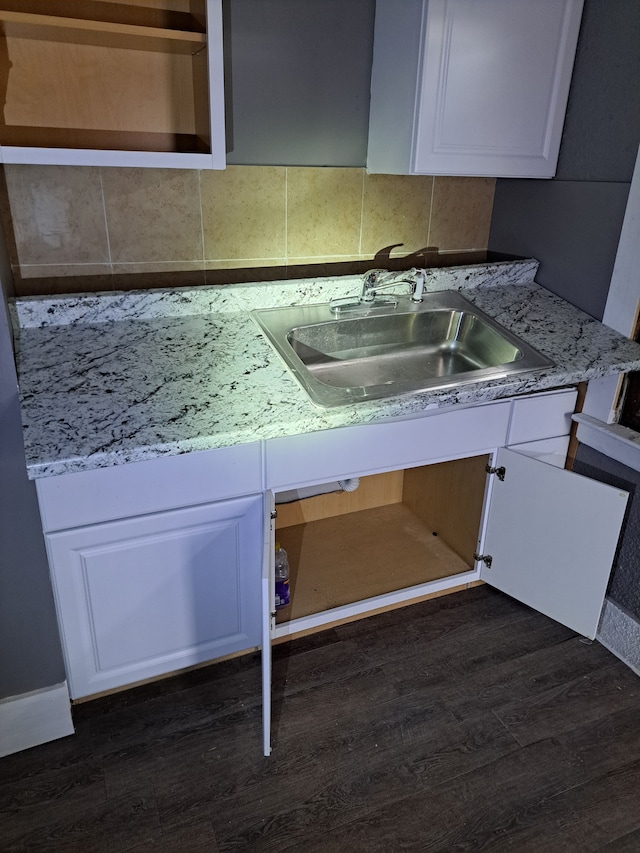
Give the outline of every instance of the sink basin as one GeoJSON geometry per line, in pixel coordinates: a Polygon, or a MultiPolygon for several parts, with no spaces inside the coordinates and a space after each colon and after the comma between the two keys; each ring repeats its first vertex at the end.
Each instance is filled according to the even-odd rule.
{"type": "Polygon", "coordinates": [[[265,334],[314,403],[325,408],[367,400],[453,387],[462,384],[478,382],[550,366],[552,362],[497,323],[457,292],[426,293],[423,303],[415,304],[405,297],[398,297],[398,305],[369,312],[365,307],[352,314],[333,317],[328,303],[259,310],[251,312],[265,334]]]}

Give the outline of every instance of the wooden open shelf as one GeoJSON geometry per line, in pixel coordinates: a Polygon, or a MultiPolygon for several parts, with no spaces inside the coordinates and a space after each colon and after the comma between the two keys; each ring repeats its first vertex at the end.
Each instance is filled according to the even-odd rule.
{"type": "MultiPolygon", "coordinates": [[[[0,0],[0,80],[4,108],[0,121],[0,145],[24,149],[92,149],[98,151],[122,151],[212,154],[212,103],[215,99],[218,130],[216,145],[217,166],[224,165],[224,147],[219,151],[224,134],[221,43],[221,19],[216,20],[215,33],[219,61],[212,64],[207,23],[208,0],[132,0],[122,3],[105,0],[0,0]]],[[[6,162],[29,162],[23,154],[4,158],[6,162]]],[[[73,161],[72,155],[59,162],[73,161]]]]}
{"type": "Polygon", "coordinates": [[[279,505],[276,523],[276,537],[289,554],[291,605],[277,611],[276,620],[279,624],[387,593],[470,571],[473,567],[482,510],[488,457],[482,456],[362,478],[359,489],[351,493],[337,492],[279,505]]]}
{"type": "Polygon", "coordinates": [[[196,18],[190,14],[173,12],[169,10],[149,9],[121,4],[112,4],[89,0],[83,4],[29,2],[21,4],[18,8],[16,3],[3,0],[0,9],[0,21],[6,38],[43,40],[132,49],[172,51],[191,54],[206,46],[206,32],[196,18]],[[26,11],[27,7],[38,11],[26,11]]]}

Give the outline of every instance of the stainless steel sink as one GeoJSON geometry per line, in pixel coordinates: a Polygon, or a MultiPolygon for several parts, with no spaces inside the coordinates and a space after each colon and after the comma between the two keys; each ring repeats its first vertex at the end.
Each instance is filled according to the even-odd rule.
{"type": "Polygon", "coordinates": [[[366,400],[447,388],[468,383],[475,383],[553,365],[551,361],[497,323],[457,292],[444,291],[426,294],[423,303],[414,304],[407,298],[399,297],[397,306],[367,312],[366,308],[348,316],[333,317],[329,303],[258,310],[251,313],[313,402],[323,407],[339,406],[366,400]]]}

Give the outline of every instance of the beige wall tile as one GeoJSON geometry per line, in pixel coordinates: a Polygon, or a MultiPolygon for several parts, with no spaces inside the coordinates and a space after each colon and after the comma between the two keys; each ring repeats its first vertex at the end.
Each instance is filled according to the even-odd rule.
{"type": "Polygon", "coordinates": [[[429,231],[429,220],[433,182],[432,176],[376,175],[365,175],[362,224],[362,253],[372,256],[389,245],[403,244],[391,253],[397,256],[411,253],[427,247],[429,231]]]}
{"type": "Polygon", "coordinates": [[[363,170],[354,168],[319,168],[289,167],[287,171],[287,255],[289,259],[343,255],[352,256],[359,253],[363,170]]]}
{"type": "Polygon", "coordinates": [[[20,275],[23,279],[43,277],[83,276],[100,275],[110,275],[112,271],[111,264],[36,264],[34,265],[20,265],[19,270],[20,275]]]}
{"type": "Polygon", "coordinates": [[[429,239],[429,245],[438,247],[442,251],[469,249],[486,249],[488,243],[495,186],[495,178],[443,177],[435,177],[434,182],[433,201],[429,239]]]}
{"type": "Polygon", "coordinates": [[[200,172],[205,260],[240,259],[274,259],[284,257],[286,250],[286,169],[281,167],[229,166],[225,171],[204,171],[200,172]]]}
{"type": "Polygon", "coordinates": [[[5,173],[18,256],[21,264],[56,264],[110,262],[99,169],[90,167],[45,166],[32,165],[5,165],[5,173]]]}
{"type": "Polygon", "coordinates": [[[202,230],[198,175],[197,170],[134,168],[102,168],[102,177],[112,261],[116,263],[186,261],[203,260],[202,230]]]}

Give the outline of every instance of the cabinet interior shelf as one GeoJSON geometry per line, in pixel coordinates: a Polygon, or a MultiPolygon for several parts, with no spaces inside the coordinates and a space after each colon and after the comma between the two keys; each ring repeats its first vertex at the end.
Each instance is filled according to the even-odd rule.
{"type": "Polygon", "coordinates": [[[122,130],[118,131],[82,129],[74,129],[72,145],[69,139],[69,132],[68,128],[6,126],[1,128],[3,144],[7,146],[30,147],[88,149],[107,151],[171,152],[209,154],[210,148],[207,141],[194,134],[166,133],[122,130]]]}
{"type": "Polygon", "coordinates": [[[206,46],[206,31],[193,15],[168,10],[138,7],[134,5],[103,3],[98,0],[81,3],[56,3],[54,10],[50,3],[35,2],[19,4],[5,0],[0,5],[0,21],[5,37],[42,40],[141,50],[158,50],[182,53],[194,53],[206,46]]]}

